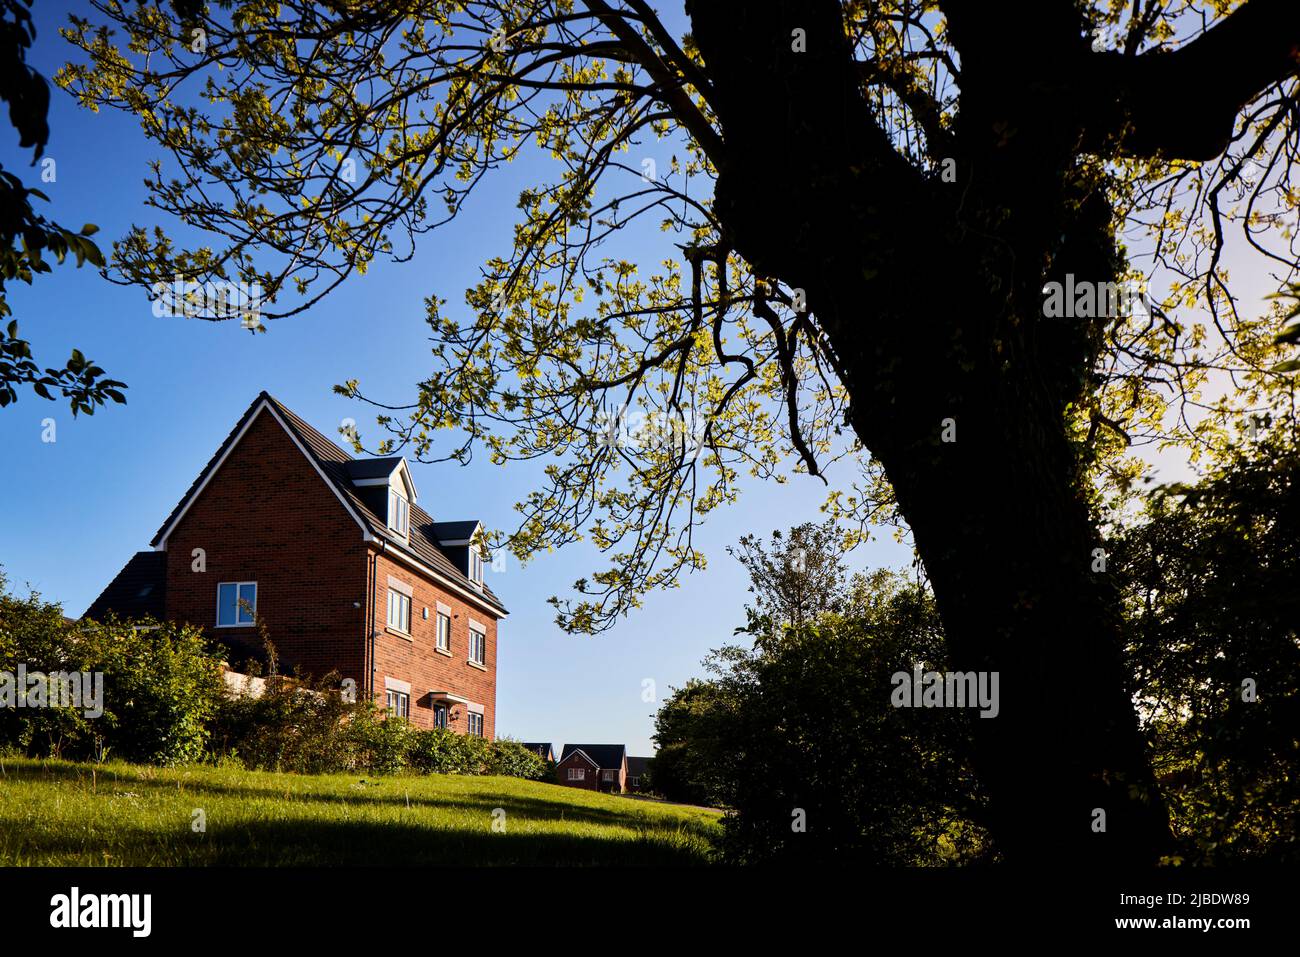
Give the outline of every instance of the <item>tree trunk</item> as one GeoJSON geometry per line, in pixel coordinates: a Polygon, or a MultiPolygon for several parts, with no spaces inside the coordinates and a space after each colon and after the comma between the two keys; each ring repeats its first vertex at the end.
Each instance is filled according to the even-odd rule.
{"type": "Polygon", "coordinates": [[[1092,571],[1099,543],[1088,509],[1079,452],[1067,435],[1067,409],[1085,395],[1101,341],[1096,325],[1044,322],[1041,305],[1044,279],[1070,271],[1103,282],[1114,278],[1117,262],[1104,190],[1079,175],[1072,150],[1078,138],[1065,119],[1015,114],[1016,104],[963,89],[963,118],[955,138],[961,184],[948,185],[911,167],[879,129],[865,103],[836,2],[757,0],[740,5],[688,1],[696,39],[714,80],[725,150],[714,201],[726,238],[758,272],[804,290],[809,308],[833,346],[852,403],[848,423],[885,468],[933,585],[956,669],[999,672],[999,714],[974,720],[977,772],[991,795],[994,839],[1008,861],[1153,863],[1171,848],[1167,816],[1150,770],[1122,669],[1118,596],[1106,572],[1092,571]],[[803,50],[791,46],[794,30],[803,30],[803,50]]]}

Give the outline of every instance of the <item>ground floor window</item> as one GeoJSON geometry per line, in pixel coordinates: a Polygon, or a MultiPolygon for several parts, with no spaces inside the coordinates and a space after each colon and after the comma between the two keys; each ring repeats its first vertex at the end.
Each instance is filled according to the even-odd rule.
{"type": "Polygon", "coordinates": [[[484,718],[482,714],[470,712],[468,716],[468,726],[470,734],[482,737],[484,732],[484,718]]]}
{"type": "Polygon", "coordinates": [[[568,768],[568,781],[585,781],[585,768],[568,768]]]}
{"type": "Polygon", "coordinates": [[[402,718],[409,718],[409,705],[410,699],[409,694],[392,690],[387,691],[387,708],[390,714],[402,718]]]}
{"type": "Polygon", "coordinates": [[[640,778],[635,776],[629,778],[629,785],[634,788],[639,787],[640,783],[640,778]]]}
{"type": "Polygon", "coordinates": [[[448,710],[446,704],[436,704],[434,707],[434,726],[438,728],[446,728],[448,719],[448,710]]]}

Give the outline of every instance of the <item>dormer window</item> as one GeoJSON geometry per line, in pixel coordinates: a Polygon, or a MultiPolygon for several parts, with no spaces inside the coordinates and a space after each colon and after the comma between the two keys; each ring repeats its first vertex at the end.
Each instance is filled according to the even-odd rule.
{"type": "Polygon", "coordinates": [[[484,573],[483,560],[481,554],[476,546],[470,546],[469,553],[470,577],[475,584],[482,585],[484,578],[484,573]]]}
{"type": "Polygon", "coordinates": [[[406,498],[395,489],[389,488],[388,527],[395,532],[403,537],[407,537],[409,533],[409,504],[406,498]]]}

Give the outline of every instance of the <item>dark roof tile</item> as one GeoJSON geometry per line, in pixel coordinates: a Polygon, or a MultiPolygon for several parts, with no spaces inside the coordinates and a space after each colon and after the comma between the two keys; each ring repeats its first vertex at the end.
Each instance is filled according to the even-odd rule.
{"type": "Polygon", "coordinates": [[[134,555],[84,613],[83,617],[102,621],[111,611],[121,618],[133,620],[149,617],[161,619],[165,608],[165,591],[166,553],[156,551],[141,551],[134,555]]]}
{"type": "Polygon", "coordinates": [[[621,744],[565,744],[561,757],[561,762],[576,750],[581,750],[602,769],[616,769],[620,767],[626,754],[626,746],[621,744]]]}

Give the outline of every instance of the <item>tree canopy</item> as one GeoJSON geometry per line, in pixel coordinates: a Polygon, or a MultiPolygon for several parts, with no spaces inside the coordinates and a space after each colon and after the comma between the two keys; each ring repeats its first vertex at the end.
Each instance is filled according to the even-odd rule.
{"type": "Polygon", "coordinates": [[[351,379],[337,388],[380,407],[381,452],[406,447],[425,460],[544,462],[544,478],[501,541],[521,560],[585,537],[610,559],[556,604],[563,628],[594,633],[705,562],[692,533],[715,509],[737,501],[742,474],[782,481],[795,472],[821,477],[848,545],[881,520],[905,524],[930,577],[956,666],[1002,673],[1008,701],[998,722],[979,722],[977,762],[992,791],[993,828],[1012,857],[1041,856],[1051,829],[1077,853],[1159,858],[1168,847],[1167,819],[1123,682],[1119,584],[1096,569],[1107,510],[1123,505],[1142,471],[1141,445],[1180,445],[1194,457],[1225,442],[1247,415],[1293,408],[1296,327],[1282,298],[1263,308],[1230,281],[1229,262],[1280,294],[1294,281],[1299,9],[1292,0],[987,3],[939,0],[687,1],[683,22],[640,0],[227,2],[97,2],[63,32],[79,51],[55,78],[88,108],[127,111],[162,152],[146,180],[156,217],[114,243],[110,275],[165,297],[171,281],[261,284],[267,321],[298,314],[380,259],[409,260],[423,234],[459,219],[502,165],[528,153],[550,159],[540,180],[520,192],[513,238],[459,303],[432,289],[426,305],[434,368],[409,397],[351,379]],[[657,264],[631,261],[623,241],[658,227],[665,235],[657,264]],[[1074,706],[1055,743],[1035,716],[1061,697],[1074,706]],[[1051,754],[1030,787],[1017,774],[1024,753],[1051,754]],[[1110,808],[1108,840],[1097,841],[1085,823],[1097,808],[1110,808]],[[1063,319],[1045,302],[1082,288],[1063,319]],[[187,246],[172,238],[178,225],[205,237],[187,246]],[[1112,309],[1111,286],[1140,290],[1112,309]]]}
{"type": "MultiPolygon", "coordinates": [[[[6,297],[6,284],[16,280],[30,285],[37,274],[52,272],[47,256],[61,264],[71,254],[79,267],[88,261],[96,266],[105,267],[104,256],[90,237],[99,230],[89,223],[75,232],[45,218],[33,206],[33,200],[49,200],[41,190],[26,186],[18,176],[0,167],[0,320],[13,314],[6,297]]],[[[91,414],[108,400],[123,403],[125,383],[107,378],[106,373],[75,348],[63,368],[38,366],[30,342],[20,337],[17,319],[0,326],[0,408],[17,401],[19,386],[29,386],[39,396],[52,400],[56,392],[67,398],[74,416],[79,412],[91,414]]],[[[40,159],[50,134],[47,117],[51,91],[44,77],[26,63],[26,54],[37,34],[28,8],[32,0],[2,0],[0,10],[0,98],[9,104],[9,119],[19,135],[19,146],[33,149],[33,163],[40,159]]]]}

